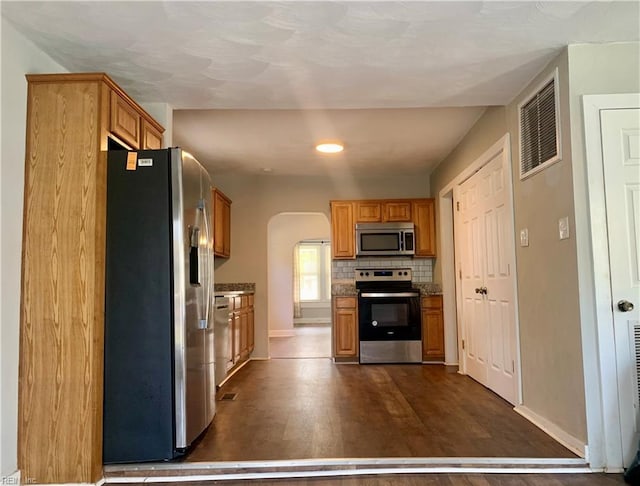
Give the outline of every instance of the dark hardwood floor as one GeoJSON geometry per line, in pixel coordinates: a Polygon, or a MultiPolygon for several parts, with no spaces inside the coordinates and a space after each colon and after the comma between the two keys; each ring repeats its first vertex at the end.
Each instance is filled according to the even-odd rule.
{"type": "MultiPolygon", "coordinates": [[[[437,365],[336,365],[329,359],[251,361],[219,391],[218,396],[235,393],[235,400],[217,401],[217,412],[213,424],[188,456],[187,461],[232,461],[337,458],[440,457],[499,457],[572,458],[576,456],[512,410],[512,406],[473,380],[437,365]]],[[[609,484],[613,483],[563,482],[500,482],[487,482],[483,479],[464,479],[459,475],[450,476],[458,482],[438,476],[430,482],[410,482],[406,484],[476,484],[480,485],[509,484],[609,484]]],[[[380,478],[371,478],[371,482],[346,482],[340,484],[405,484],[396,482],[386,483],[380,478]]],[[[299,484],[330,484],[308,480],[299,484]]],[[[507,481],[506,476],[498,475],[496,481],[507,481]]]]}

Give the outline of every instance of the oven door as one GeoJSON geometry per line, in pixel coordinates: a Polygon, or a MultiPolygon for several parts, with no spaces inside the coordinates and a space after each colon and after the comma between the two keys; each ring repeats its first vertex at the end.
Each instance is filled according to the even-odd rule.
{"type": "Polygon", "coordinates": [[[421,340],[421,317],[419,292],[411,291],[400,292],[396,291],[367,291],[361,291],[359,298],[359,335],[360,341],[389,341],[398,340],[402,341],[413,340],[421,340]]]}

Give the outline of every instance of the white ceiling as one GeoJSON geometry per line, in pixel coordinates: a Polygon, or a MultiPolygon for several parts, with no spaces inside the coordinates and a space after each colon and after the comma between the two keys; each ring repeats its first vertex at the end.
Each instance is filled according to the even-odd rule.
{"type": "Polygon", "coordinates": [[[181,2],[2,2],[2,15],[32,41],[70,71],[105,71],[139,102],[166,102],[178,109],[212,111],[176,113],[173,140],[189,148],[213,170],[256,170],[269,166],[277,173],[299,173],[302,161],[318,174],[323,163],[308,152],[313,138],[338,136],[348,144],[342,162],[382,172],[399,169],[425,170],[442,159],[469,128],[479,114],[478,107],[507,104],[567,43],[639,40],[639,2],[327,2],[181,2]],[[373,109],[378,108],[420,108],[416,110],[376,110],[359,113],[347,109],[373,109]],[[277,113],[281,110],[335,110],[323,113],[277,113]],[[434,107],[459,109],[428,112],[434,107]]]}

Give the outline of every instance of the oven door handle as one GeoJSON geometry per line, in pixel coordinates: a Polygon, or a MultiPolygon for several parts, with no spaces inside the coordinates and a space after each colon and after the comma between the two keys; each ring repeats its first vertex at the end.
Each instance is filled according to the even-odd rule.
{"type": "Polygon", "coordinates": [[[384,298],[403,297],[417,297],[421,294],[418,292],[366,292],[359,295],[362,297],[384,298]]]}

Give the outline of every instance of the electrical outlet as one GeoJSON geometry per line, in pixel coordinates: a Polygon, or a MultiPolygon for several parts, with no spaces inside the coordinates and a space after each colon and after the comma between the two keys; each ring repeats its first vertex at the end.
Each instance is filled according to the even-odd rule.
{"type": "Polygon", "coordinates": [[[529,240],[528,229],[526,228],[520,230],[520,246],[523,247],[528,247],[529,245],[529,240]]]}
{"type": "Polygon", "coordinates": [[[568,217],[566,216],[558,220],[559,238],[561,240],[568,239],[570,235],[568,217]]]}

